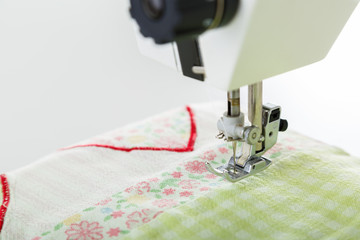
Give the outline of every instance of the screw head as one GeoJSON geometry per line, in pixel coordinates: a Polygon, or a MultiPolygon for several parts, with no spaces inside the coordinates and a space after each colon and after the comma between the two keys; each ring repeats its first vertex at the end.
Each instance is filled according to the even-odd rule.
{"type": "Polygon", "coordinates": [[[257,127],[251,126],[253,127],[248,127],[245,131],[245,139],[248,144],[253,145],[254,145],[259,142],[261,136],[261,132],[259,128],[257,127]]]}

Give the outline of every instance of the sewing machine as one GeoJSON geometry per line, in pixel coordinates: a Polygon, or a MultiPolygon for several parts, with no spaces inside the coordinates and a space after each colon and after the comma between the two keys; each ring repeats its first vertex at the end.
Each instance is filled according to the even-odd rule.
{"type": "Polygon", "coordinates": [[[187,77],[202,81],[224,90],[228,91],[228,106],[226,111],[216,124],[220,134],[216,136],[232,144],[233,152],[228,163],[216,169],[207,161],[206,166],[209,171],[230,181],[235,182],[265,169],[272,163],[262,155],[276,144],[279,132],[287,131],[288,122],[281,118],[281,107],[271,104],[263,104],[262,97],[263,93],[262,80],[319,61],[326,56],[357,4],[359,0],[170,0],[130,0],[129,5],[130,13],[135,22],[136,32],[139,49],[145,55],[171,67],[187,77]],[[239,87],[248,86],[248,122],[240,108],[240,92],[239,87]]]}

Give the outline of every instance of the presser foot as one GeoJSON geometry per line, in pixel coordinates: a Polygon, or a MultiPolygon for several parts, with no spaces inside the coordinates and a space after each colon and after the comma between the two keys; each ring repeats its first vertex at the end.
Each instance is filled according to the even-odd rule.
{"type": "Polygon", "coordinates": [[[231,157],[231,158],[228,163],[217,168],[213,168],[211,164],[207,161],[205,165],[209,172],[222,177],[231,182],[236,182],[253,175],[264,170],[271,165],[272,162],[268,159],[263,157],[254,157],[247,161],[243,167],[235,163],[234,162],[234,157],[231,157]]]}

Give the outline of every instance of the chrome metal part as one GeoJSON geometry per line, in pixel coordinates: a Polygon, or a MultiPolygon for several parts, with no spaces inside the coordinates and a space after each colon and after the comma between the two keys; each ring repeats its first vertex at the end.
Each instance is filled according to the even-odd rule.
{"type": "Polygon", "coordinates": [[[271,104],[262,105],[262,82],[249,86],[249,100],[248,109],[249,113],[248,117],[251,124],[245,127],[244,115],[240,110],[240,93],[238,90],[228,92],[228,111],[222,116],[218,122],[218,128],[219,132],[218,138],[232,143],[233,153],[228,163],[215,169],[207,161],[206,166],[209,171],[217,175],[222,176],[231,182],[235,182],[252,175],[267,168],[271,163],[271,161],[261,156],[276,144],[278,136],[278,132],[282,129],[280,116],[281,114],[281,107],[271,104]],[[241,151],[237,151],[239,142],[241,142],[241,151]]]}
{"type": "MultiPolygon", "coordinates": [[[[242,127],[244,123],[244,119],[242,117],[241,119],[240,99],[240,89],[235,89],[237,90],[229,91],[228,94],[228,107],[227,116],[228,116],[235,119],[237,118],[238,123],[234,125],[235,129],[239,127],[242,127]]],[[[243,132],[240,132],[231,137],[233,140],[232,144],[233,148],[233,158],[236,159],[237,149],[237,141],[238,137],[241,137],[242,133],[243,132]]],[[[234,169],[233,169],[235,172],[235,165],[234,163],[234,169]]],[[[237,130],[233,131],[236,132],[236,131],[237,130]]],[[[229,138],[229,136],[226,137],[229,138]]]]}
{"type": "Polygon", "coordinates": [[[236,89],[238,90],[229,91],[228,94],[228,108],[227,115],[231,117],[235,117],[240,116],[241,111],[240,106],[240,89],[236,89]]]}
{"type": "Polygon", "coordinates": [[[266,151],[274,146],[277,142],[280,125],[281,119],[280,120],[281,112],[281,107],[271,104],[265,104],[263,107],[263,116],[264,120],[263,125],[263,133],[265,140],[263,143],[264,145],[264,150],[266,151]]]}
{"type": "Polygon", "coordinates": [[[227,180],[231,182],[236,182],[245,178],[253,175],[259,172],[264,170],[271,165],[271,161],[269,159],[262,157],[255,157],[247,161],[245,165],[242,167],[237,164],[234,163],[234,159],[232,156],[230,160],[226,165],[221,166],[217,168],[213,168],[209,162],[206,162],[206,168],[212,173],[216,175],[224,177],[227,180]]]}
{"type": "Polygon", "coordinates": [[[253,145],[250,145],[245,142],[243,144],[242,142],[241,150],[240,154],[236,161],[236,164],[242,167],[244,167],[246,163],[255,153],[255,147],[254,149],[253,145]]]}
{"type": "MultiPolygon", "coordinates": [[[[258,82],[248,87],[248,118],[252,125],[257,127],[260,128],[262,127],[262,108],[263,90],[263,86],[262,82],[258,82]]],[[[261,142],[256,144],[256,148],[257,152],[262,150],[262,146],[261,142]]]]}
{"type": "Polygon", "coordinates": [[[251,127],[247,127],[244,132],[244,139],[246,139],[246,142],[251,145],[255,145],[260,142],[261,136],[261,132],[260,128],[252,126],[251,127]]]}
{"type": "MultiPolygon", "coordinates": [[[[236,159],[237,147],[237,141],[233,141],[232,143],[233,149],[233,157],[231,158],[236,159]]],[[[235,172],[236,171],[235,166],[237,164],[234,164],[233,167],[234,167],[233,171],[235,172]]]]}

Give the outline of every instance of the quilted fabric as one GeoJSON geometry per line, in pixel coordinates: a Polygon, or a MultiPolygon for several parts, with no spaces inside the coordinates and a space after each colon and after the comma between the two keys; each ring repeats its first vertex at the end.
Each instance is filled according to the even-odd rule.
{"type": "Polygon", "coordinates": [[[26,168],[6,174],[11,194],[11,199],[0,236],[0,240],[28,239],[32,240],[55,239],[80,240],[123,239],[266,239],[311,239],[330,238],[355,239],[360,225],[358,203],[360,180],[357,174],[360,170],[360,161],[349,156],[339,149],[292,132],[280,135],[279,143],[265,155],[275,162],[265,171],[235,184],[230,183],[208,172],[205,167],[205,161],[210,161],[215,166],[225,163],[231,155],[231,146],[214,138],[216,131],[215,123],[223,108],[216,109],[208,105],[197,105],[178,109],[63,149],[26,168]]]}

